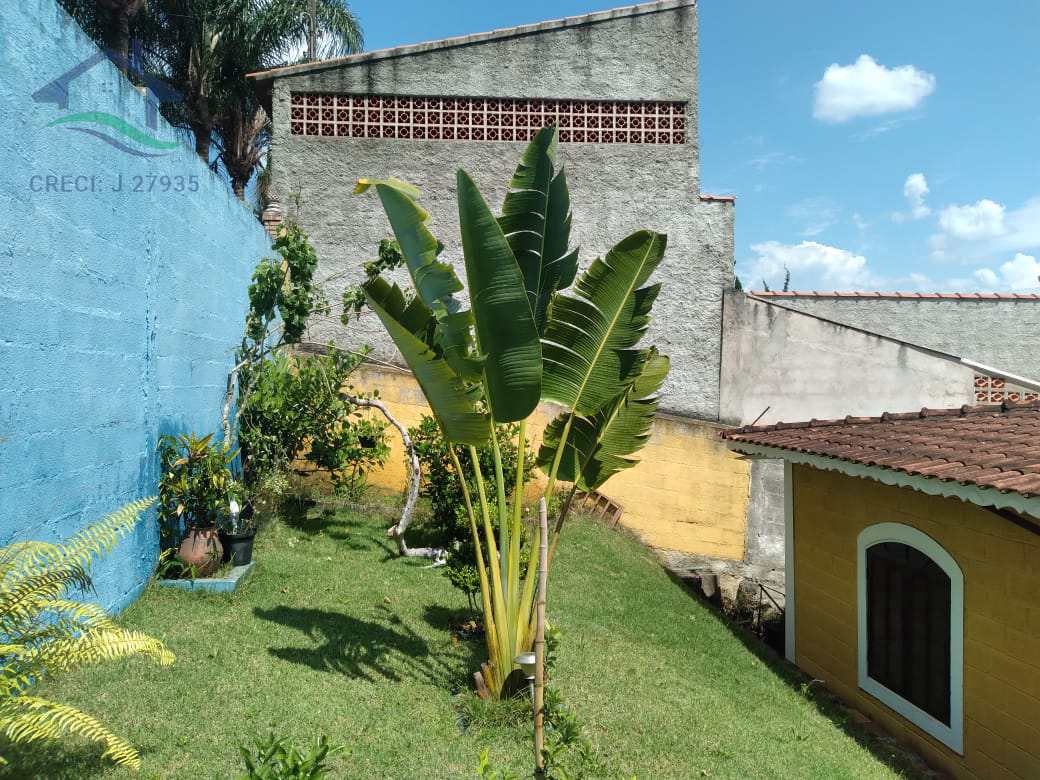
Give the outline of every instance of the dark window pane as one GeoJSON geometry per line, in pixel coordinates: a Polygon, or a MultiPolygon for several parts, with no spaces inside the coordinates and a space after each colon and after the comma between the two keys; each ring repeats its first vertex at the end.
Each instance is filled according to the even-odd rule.
{"type": "Polygon", "coordinates": [[[945,572],[926,555],[907,545],[891,542],[871,546],[866,552],[867,584],[867,664],[869,676],[945,724],[950,725],[950,639],[951,583],[945,572]]]}

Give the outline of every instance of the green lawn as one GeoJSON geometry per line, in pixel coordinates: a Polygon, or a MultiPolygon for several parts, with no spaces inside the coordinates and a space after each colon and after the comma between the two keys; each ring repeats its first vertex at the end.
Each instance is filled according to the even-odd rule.
{"type": "MultiPolygon", "coordinates": [[[[337,761],[336,778],[451,778],[472,776],[481,748],[488,747],[496,764],[527,771],[530,752],[528,727],[480,724],[463,728],[456,694],[469,688],[470,675],[483,655],[482,642],[455,642],[447,626],[464,610],[465,598],[425,562],[398,560],[383,534],[388,521],[341,512],[332,518],[273,524],[257,541],[258,570],[240,592],[225,596],[206,596],[151,587],[121,621],[162,638],[178,657],[172,670],[133,660],[79,672],[48,685],[43,693],[83,707],[141,748],[145,778],[229,778],[241,771],[236,745],[272,727],[304,741],[323,732],[351,749],[337,761]]],[[[757,656],[717,616],[676,585],[637,542],[588,521],[575,521],[567,530],[550,582],[548,614],[563,635],[554,683],[583,722],[614,775],[645,779],[698,777],[853,778],[893,777],[898,775],[818,709],[765,655],[757,656]]],[[[130,773],[101,764],[94,749],[63,743],[39,752],[29,776],[52,778],[130,777],[130,773]]]]}

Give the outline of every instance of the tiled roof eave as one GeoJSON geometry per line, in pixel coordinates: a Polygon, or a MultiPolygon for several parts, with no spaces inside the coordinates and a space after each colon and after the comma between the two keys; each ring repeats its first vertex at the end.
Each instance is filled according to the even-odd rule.
{"type": "Polygon", "coordinates": [[[882,466],[873,466],[841,459],[780,447],[757,444],[729,438],[726,443],[734,450],[749,456],[781,459],[823,470],[839,472],[847,476],[869,479],[887,485],[908,488],[925,494],[958,499],[984,508],[1007,509],[1040,520],[1040,496],[1023,494],[1012,490],[1004,490],[938,477],[917,475],[882,466]]]}

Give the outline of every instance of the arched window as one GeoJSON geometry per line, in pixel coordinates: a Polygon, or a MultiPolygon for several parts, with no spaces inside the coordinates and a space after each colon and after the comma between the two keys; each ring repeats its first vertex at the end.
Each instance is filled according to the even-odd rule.
{"type": "Polygon", "coordinates": [[[954,559],[932,538],[909,525],[882,523],[867,528],[858,536],[858,686],[910,721],[957,752],[963,753],[963,574],[954,559]]]}

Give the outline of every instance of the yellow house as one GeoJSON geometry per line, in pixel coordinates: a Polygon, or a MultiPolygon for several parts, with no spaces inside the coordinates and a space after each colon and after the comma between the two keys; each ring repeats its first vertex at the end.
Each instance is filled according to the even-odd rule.
{"type": "Polygon", "coordinates": [[[751,457],[784,458],[786,484],[786,657],[925,756],[934,765],[959,778],[1040,778],[1040,404],[1021,405],[988,406],[740,428],[722,434],[732,449],[751,457]]]}

